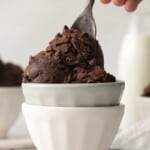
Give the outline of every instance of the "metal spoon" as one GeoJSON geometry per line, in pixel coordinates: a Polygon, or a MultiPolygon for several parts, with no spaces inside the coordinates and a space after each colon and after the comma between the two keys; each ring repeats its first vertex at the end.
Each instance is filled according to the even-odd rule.
{"type": "Polygon", "coordinates": [[[84,10],[76,20],[73,24],[72,27],[73,28],[78,29],[80,31],[85,32],[89,34],[95,38],[96,38],[96,26],[92,11],[92,10],[95,0],[88,0],[88,3],[85,9],[84,10]]]}

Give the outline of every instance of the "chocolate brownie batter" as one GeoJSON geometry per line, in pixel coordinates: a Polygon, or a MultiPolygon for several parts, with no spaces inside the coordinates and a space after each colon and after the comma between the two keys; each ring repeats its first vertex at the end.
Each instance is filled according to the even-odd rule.
{"type": "Polygon", "coordinates": [[[88,34],[87,33],[83,33],[75,29],[69,29],[66,25],[62,33],[58,33],[54,39],[50,42],[49,41],[49,46],[45,49],[47,50],[42,51],[35,56],[30,58],[29,64],[26,68],[24,74],[23,82],[28,83],[28,82],[37,83],[85,83],[106,82],[114,82],[116,78],[111,75],[106,73],[103,69],[104,69],[104,60],[102,51],[100,46],[97,40],[96,40],[88,34]]]}
{"type": "Polygon", "coordinates": [[[150,83],[148,86],[144,88],[142,96],[150,97],[150,83]]]}
{"type": "Polygon", "coordinates": [[[0,59],[0,86],[21,86],[22,80],[22,76],[23,72],[22,68],[17,65],[10,63],[3,63],[0,59]]]}

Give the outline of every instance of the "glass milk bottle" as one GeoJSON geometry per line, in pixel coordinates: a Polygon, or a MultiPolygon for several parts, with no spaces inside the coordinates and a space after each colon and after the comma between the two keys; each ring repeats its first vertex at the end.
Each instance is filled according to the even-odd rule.
{"type": "Polygon", "coordinates": [[[142,13],[144,14],[139,14],[133,17],[128,31],[123,41],[120,53],[119,62],[118,75],[119,79],[124,80],[126,84],[125,87],[124,95],[123,96],[122,103],[124,103],[126,107],[125,110],[125,114],[122,123],[122,128],[127,128],[134,124],[138,119],[137,116],[136,102],[136,98],[140,95],[143,89],[150,81],[150,13],[142,13]]]}

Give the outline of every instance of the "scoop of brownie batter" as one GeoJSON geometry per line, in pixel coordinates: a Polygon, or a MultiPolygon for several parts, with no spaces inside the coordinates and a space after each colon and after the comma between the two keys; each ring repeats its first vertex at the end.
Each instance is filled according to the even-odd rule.
{"type": "Polygon", "coordinates": [[[23,71],[21,67],[12,63],[3,63],[1,59],[0,61],[0,86],[21,86],[22,81],[22,77],[23,71]]]}
{"type": "Polygon", "coordinates": [[[144,88],[142,96],[150,97],[150,84],[144,88]]]}
{"type": "Polygon", "coordinates": [[[58,33],[55,38],[51,41],[50,41],[48,46],[45,50],[40,52],[36,55],[34,57],[30,57],[30,59],[29,63],[24,72],[23,82],[28,83],[83,83],[107,82],[113,82],[115,81],[115,77],[111,76],[113,75],[107,74],[104,70],[104,60],[102,50],[97,40],[93,38],[93,37],[86,33],[83,33],[75,29],[69,29],[69,28],[65,26],[63,31],[62,33],[58,33]]]}

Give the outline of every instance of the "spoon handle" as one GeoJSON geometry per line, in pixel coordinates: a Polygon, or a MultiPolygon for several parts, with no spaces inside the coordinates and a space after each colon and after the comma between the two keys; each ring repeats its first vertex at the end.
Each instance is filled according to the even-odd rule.
{"type": "Polygon", "coordinates": [[[88,7],[92,8],[94,4],[95,0],[87,0],[87,7],[88,7]]]}

